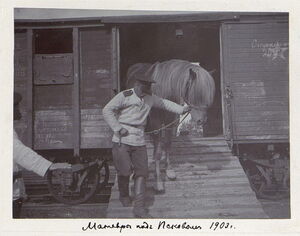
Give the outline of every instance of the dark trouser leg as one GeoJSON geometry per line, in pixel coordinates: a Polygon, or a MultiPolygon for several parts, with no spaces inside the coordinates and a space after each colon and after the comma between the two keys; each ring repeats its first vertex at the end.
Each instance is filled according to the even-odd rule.
{"type": "Polygon", "coordinates": [[[131,206],[131,200],[129,196],[129,176],[118,176],[118,186],[120,195],[119,198],[120,201],[124,207],[128,207],[131,206]]]}
{"type": "Polygon", "coordinates": [[[134,201],[134,205],[133,212],[136,218],[152,218],[152,216],[150,215],[145,207],[145,201],[146,185],[146,181],[145,177],[141,176],[137,176],[136,178],[135,176],[134,188],[135,196],[134,201]]]}
{"type": "Polygon", "coordinates": [[[133,165],[135,175],[134,184],[134,194],[135,192],[134,203],[133,212],[136,218],[152,218],[152,216],[148,214],[148,212],[146,208],[145,209],[146,187],[146,179],[148,175],[148,159],[147,155],[146,146],[143,146],[139,147],[132,147],[131,150],[131,157],[133,165]]]}
{"type": "Polygon", "coordinates": [[[130,148],[128,145],[124,144],[119,145],[115,143],[113,143],[112,151],[114,164],[117,171],[118,179],[118,185],[120,196],[120,200],[123,206],[126,207],[131,205],[131,202],[129,196],[129,177],[132,171],[131,168],[131,162],[129,150],[130,148]]]}
{"type": "Polygon", "coordinates": [[[16,199],[18,200],[13,200],[13,218],[20,218],[22,203],[23,203],[22,199],[16,199]]]}

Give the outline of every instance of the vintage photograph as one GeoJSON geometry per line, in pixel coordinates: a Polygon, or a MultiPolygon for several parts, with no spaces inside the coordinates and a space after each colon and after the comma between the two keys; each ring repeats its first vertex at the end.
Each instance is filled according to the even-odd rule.
{"type": "Polygon", "coordinates": [[[190,219],[291,219],[290,196],[289,77],[289,12],[245,12],[97,10],[40,8],[14,8],[14,80],[13,193],[12,206],[13,218],[46,218],[50,219],[71,218],[97,218],[190,219]]]}

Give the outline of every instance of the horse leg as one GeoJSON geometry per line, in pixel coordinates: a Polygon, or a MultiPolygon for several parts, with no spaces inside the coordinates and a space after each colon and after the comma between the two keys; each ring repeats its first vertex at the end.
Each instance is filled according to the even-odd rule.
{"type": "Polygon", "coordinates": [[[154,186],[154,189],[159,192],[164,191],[164,187],[161,176],[160,167],[160,161],[162,153],[161,141],[159,137],[158,136],[160,135],[155,135],[153,138],[154,144],[154,148],[153,155],[155,162],[155,168],[156,178],[156,182],[154,186]]]}
{"type": "Polygon", "coordinates": [[[166,174],[167,178],[171,180],[175,180],[176,178],[176,174],[174,170],[172,168],[170,164],[170,154],[172,139],[172,129],[168,129],[167,131],[166,129],[166,133],[164,145],[164,149],[166,160],[166,174]]]}

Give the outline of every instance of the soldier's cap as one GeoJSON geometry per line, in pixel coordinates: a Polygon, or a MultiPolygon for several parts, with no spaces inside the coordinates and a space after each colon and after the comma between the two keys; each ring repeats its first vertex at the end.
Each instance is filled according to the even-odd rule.
{"type": "Polygon", "coordinates": [[[153,80],[152,76],[153,72],[153,69],[149,69],[151,70],[141,70],[135,74],[135,79],[143,82],[153,83],[157,83],[155,82],[157,81],[153,80]]]}
{"type": "Polygon", "coordinates": [[[16,92],[14,92],[14,105],[17,105],[21,102],[22,98],[21,94],[20,94],[16,92]]]}

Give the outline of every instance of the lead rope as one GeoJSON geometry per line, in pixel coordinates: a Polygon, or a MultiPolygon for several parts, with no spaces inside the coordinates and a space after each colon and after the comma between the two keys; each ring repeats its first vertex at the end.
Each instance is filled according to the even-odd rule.
{"type": "MultiPolygon", "coordinates": [[[[146,132],[144,133],[147,134],[158,134],[160,131],[165,129],[169,127],[175,123],[180,119],[180,117],[176,119],[170,123],[166,125],[161,127],[161,128],[154,130],[146,132]]],[[[178,125],[182,123],[190,113],[191,112],[187,112],[183,118],[179,123],[178,125]]]]}
{"type": "MultiPolygon", "coordinates": [[[[154,130],[146,132],[144,133],[147,134],[158,134],[160,131],[165,129],[172,125],[180,119],[180,117],[176,119],[167,125],[166,126],[162,126],[161,128],[154,130]]],[[[179,123],[178,125],[182,123],[190,113],[191,112],[187,112],[183,118],[179,123]]],[[[121,142],[122,136],[119,136],[119,138],[118,145],[121,146],[121,142]]]]}

